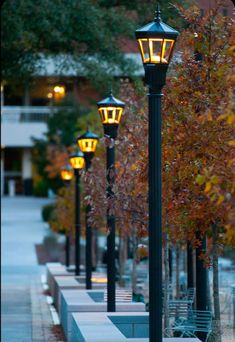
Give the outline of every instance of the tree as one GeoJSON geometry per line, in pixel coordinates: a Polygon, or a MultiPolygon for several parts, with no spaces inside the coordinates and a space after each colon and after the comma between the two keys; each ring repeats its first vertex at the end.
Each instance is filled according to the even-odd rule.
{"type": "MultiPolygon", "coordinates": [[[[234,175],[233,171],[234,155],[233,145],[234,127],[225,121],[234,122],[234,118],[230,112],[231,107],[232,69],[231,41],[233,27],[229,18],[223,18],[216,8],[202,18],[198,9],[194,7],[188,10],[177,6],[187,24],[179,39],[177,46],[181,61],[172,65],[168,78],[163,105],[163,224],[164,232],[172,244],[190,241],[194,248],[200,247],[202,237],[210,237],[215,234],[205,254],[199,256],[204,260],[205,266],[211,266],[211,251],[214,247],[213,255],[218,255],[217,243],[225,246],[234,239],[227,238],[233,222],[230,212],[234,199],[234,175]],[[203,58],[195,60],[195,53],[203,58]],[[219,231],[214,231],[215,223],[219,231]]],[[[106,178],[104,149],[94,160],[92,173],[85,179],[87,192],[86,199],[92,205],[91,220],[94,226],[104,227],[107,208],[113,209],[118,225],[124,234],[140,238],[148,236],[148,162],[147,138],[148,130],[147,107],[143,87],[123,82],[119,96],[127,104],[121,123],[118,140],[103,139],[104,147],[114,143],[117,147],[115,198],[106,199],[106,178]]],[[[220,322],[219,312],[215,307],[215,319],[220,322]]],[[[214,289],[218,286],[218,277],[214,276],[214,289]]],[[[219,303],[215,295],[214,302],[219,303]]]]}
{"type": "Polygon", "coordinates": [[[73,145],[76,137],[81,126],[80,126],[84,121],[88,110],[66,99],[62,104],[51,112],[47,122],[47,132],[44,139],[34,139],[33,157],[32,160],[41,178],[41,182],[45,183],[46,189],[50,188],[55,191],[62,186],[62,182],[60,178],[60,168],[68,162],[69,147],[73,145]]]}
{"type": "MultiPolygon", "coordinates": [[[[7,81],[12,79],[15,84],[17,74],[20,81],[29,80],[36,72],[45,67],[46,57],[56,57],[58,70],[64,70],[73,67],[80,76],[82,72],[89,80],[99,86],[99,89],[107,84],[107,79],[111,80],[118,69],[125,75],[131,74],[135,69],[134,62],[125,57],[121,50],[125,38],[134,38],[134,31],[139,22],[152,19],[155,3],[150,4],[146,1],[112,1],[102,0],[98,1],[86,0],[56,0],[52,2],[48,0],[41,1],[19,0],[6,0],[2,5],[2,78],[7,81]]],[[[161,1],[167,17],[173,17],[175,10],[163,1],[161,1]]]]}
{"type": "Polygon", "coordinates": [[[232,84],[231,73],[232,57],[230,53],[230,46],[232,34],[232,28],[230,20],[218,15],[218,8],[212,10],[201,19],[197,9],[193,11],[185,11],[180,9],[188,23],[188,28],[182,36],[179,45],[181,47],[183,63],[178,65],[176,69],[177,78],[172,78],[168,85],[166,107],[167,114],[164,133],[165,146],[164,157],[166,161],[165,165],[164,182],[165,189],[164,193],[165,207],[169,214],[167,217],[172,229],[171,235],[174,240],[187,238],[195,246],[201,243],[201,238],[213,236],[212,242],[205,254],[201,256],[207,265],[211,265],[210,254],[212,250],[214,311],[217,328],[215,332],[216,339],[220,341],[221,335],[218,288],[218,257],[220,250],[219,245],[226,246],[226,237],[230,220],[230,211],[232,203],[230,199],[234,194],[232,161],[234,157],[234,152],[228,145],[234,134],[234,130],[221,122],[221,117],[226,116],[231,108],[231,92],[232,84]],[[216,190],[221,186],[225,195],[216,190]],[[195,55],[192,54],[193,50],[199,58],[195,61],[195,55]]]}
{"type": "MultiPolygon", "coordinates": [[[[213,231],[213,223],[219,224],[220,230],[220,236],[219,243],[226,245],[226,235],[228,231],[228,225],[231,220],[229,212],[233,202],[227,200],[234,194],[233,185],[233,162],[232,139],[234,132],[232,128],[221,122],[221,117],[227,113],[231,106],[231,89],[232,88],[230,42],[232,35],[232,27],[229,18],[223,18],[215,8],[202,19],[196,7],[187,11],[178,7],[188,24],[178,43],[178,47],[181,57],[181,62],[175,65],[169,78],[165,90],[163,126],[163,221],[164,229],[173,243],[180,240],[185,242],[189,240],[196,249],[201,243],[201,239],[205,236],[210,237],[213,231]],[[222,199],[217,195],[211,200],[208,195],[213,186],[221,184],[221,189],[230,195],[222,199]],[[204,187],[205,178],[200,174],[208,169],[219,174],[211,174],[211,184],[204,187]],[[194,51],[203,56],[202,60],[196,61],[194,51]]],[[[118,151],[115,197],[115,214],[122,230],[130,233],[132,228],[137,225],[139,234],[147,234],[147,224],[148,220],[147,211],[147,148],[146,143],[147,127],[146,109],[138,96],[129,93],[125,87],[122,98],[127,104],[126,112],[130,121],[124,117],[120,129],[119,139],[116,143],[118,151]]],[[[94,199],[94,218],[104,217],[107,206],[113,206],[103,197],[101,202],[101,195],[105,196],[105,185],[98,180],[101,175],[97,171],[92,182],[92,198],[94,199]],[[101,207],[95,203],[104,203],[105,205],[101,207]]],[[[212,243],[206,253],[200,256],[207,266],[211,264],[210,257],[212,243]]],[[[215,309],[216,321],[220,320],[215,309]]],[[[106,179],[104,173],[101,179],[106,179]]]]}

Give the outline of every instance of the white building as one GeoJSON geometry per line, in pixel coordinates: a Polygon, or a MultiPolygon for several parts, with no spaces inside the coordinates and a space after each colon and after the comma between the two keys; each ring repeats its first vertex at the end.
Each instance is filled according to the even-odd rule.
{"type": "MultiPolygon", "coordinates": [[[[32,138],[42,138],[47,129],[46,121],[49,115],[53,110],[56,110],[56,103],[65,95],[72,93],[79,102],[84,105],[88,105],[90,100],[98,100],[96,91],[91,87],[83,75],[77,76],[72,68],[63,72],[57,68],[58,60],[47,59],[43,61],[44,69],[41,73],[36,76],[34,82],[29,86],[14,87],[14,85],[6,84],[1,84],[1,195],[6,194],[12,195],[17,194],[31,195],[33,186],[32,150],[33,144],[32,138]]],[[[128,56],[138,62],[141,68],[137,74],[143,77],[143,71],[141,59],[139,53],[133,53],[128,56]]],[[[114,75],[119,78],[122,75],[114,75]]]]}

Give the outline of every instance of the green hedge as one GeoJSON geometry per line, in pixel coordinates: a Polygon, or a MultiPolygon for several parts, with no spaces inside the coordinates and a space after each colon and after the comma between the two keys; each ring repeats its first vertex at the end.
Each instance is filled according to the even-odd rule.
{"type": "Polygon", "coordinates": [[[47,183],[42,180],[41,180],[35,184],[33,188],[33,195],[37,197],[47,197],[48,195],[48,187],[47,183]]]}
{"type": "Polygon", "coordinates": [[[43,221],[46,222],[48,222],[51,218],[52,220],[53,214],[53,213],[55,206],[54,204],[49,204],[42,207],[42,213],[41,211],[43,221]]]}

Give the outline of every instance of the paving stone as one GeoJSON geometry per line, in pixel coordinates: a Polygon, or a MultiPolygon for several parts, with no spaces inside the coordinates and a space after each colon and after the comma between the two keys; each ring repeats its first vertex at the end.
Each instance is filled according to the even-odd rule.
{"type": "MultiPolygon", "coordinates": [[[[40,207],[49,201],[45,200],[23,197],[9,198],[3,197],[2,202],[2,266],[1,270],[2,274],[2,319],[1,342],[59,342],[58,336],[59,330],[57,332],[57,337],[53,330],[54,328],[49,306],[46,301],[41,282],[41,276],[45,271],[45,267],[37,265],[37,260],[35,252],[35,243],[41,243],[46,232],[45,225],[41,220],[41,216],[40,207]]],[[[61,338],[62,342],[65,340],[61,338]]]]}

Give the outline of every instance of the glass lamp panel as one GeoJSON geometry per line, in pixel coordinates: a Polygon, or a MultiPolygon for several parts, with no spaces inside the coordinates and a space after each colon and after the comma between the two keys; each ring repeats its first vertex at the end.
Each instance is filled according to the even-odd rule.
{"type": "Polygon", "coordinates": [[[101,122],[104,123],[106,119],[106,109],[104,108],[99,108],[100,118],[101,118],[101,122]]]}
{"type": "Polygon", "coordinates": [[[97,146],[98,140],[94,139],[92,143],[92,147],[94,153],[95,151],[97,146]]]}
{"type": "Polygon", "coordinates": [[[90,139],[83,139],[79,140],[79,146],[81,151],[87,153],[91,152],[95,152],[96,147],[97,143],[97,140],[95,139],[88,138],[90,139]]]}
{"type": "Polygon", "coordinates": [[[121,116],[123,109],[124,108],[118,107],[101,107],[103,108],[99,108],[99,112],[103,114],[101,117],[102,124],[119,124],[121,116]]]}
{"type": "Polygon", "coordinates": [[[149,46],[148,39],[138,39],[139,44],[142,58],[143,62],[143,63],[147,63],[150,62],[149,53],[149,46]]]}
{"type": "Polygon", "coordinates": [[[150,63],[158,64],[164,62],[161,59],[161,55],[163,40],[163,39],[158,38],[160,39],[149,39],[149,43],[150,57],[150,63]]]}
{"type": "Polygon", "coordinates": [[[70,157],[70,162],[73,168],[76,169],[82,169],[84,166],[85,161],[83,157],[72,157],[71,159],[70,157]]]}
{"type": "Polygon", "coordinates": [[[116,111],[116,119],[118,123],[120,122],[122,113],[123,112],[123,108],[118,108],[116,111]]]}
{"type": "Polygon", "coordinates": [[[166,39],[164,39],[162,51],[161,58],[162,56],[162,63],[169,63],[170,55],[171,57],[171,52],[173,48],[174,44],[174,40],[166,39]]]}
{"type": "Polygon", "coordinates": [[[67,180],[71,180],[73,176],[73,171],[67,170],[61,170],[61,178],[66,181],[67,180]]]}

